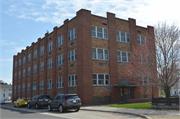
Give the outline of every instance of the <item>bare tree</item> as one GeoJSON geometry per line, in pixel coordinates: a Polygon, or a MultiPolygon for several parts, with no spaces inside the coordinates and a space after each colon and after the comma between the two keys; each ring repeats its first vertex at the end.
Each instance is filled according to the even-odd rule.
{"type": "MultiPolygon", "coordinates": [[[[132,48],[132,65],[130,65],[131,68],[126,69],[132,74],[136,74],[137,77],[142,76],[148,76],[147,80],[150,84],[151,85],[157,85],[162,84],[163,87],[166,94],[166,97],[169,98],[170,96],[170,88],[175,85],[179,79],[180,75],[180,66],[179,68],[180,60],[180,29],[175,24],[169,25],[165,23],[160,23],[155,27],[154,32],[154,36],[148,36],[145,41],[143,41],[141,46],[137,46],[132,48]],[[127,69],[132,69],[130,70],[127,69]]],[[[143,80],[139,77],[139,81],[143,80]]]]}

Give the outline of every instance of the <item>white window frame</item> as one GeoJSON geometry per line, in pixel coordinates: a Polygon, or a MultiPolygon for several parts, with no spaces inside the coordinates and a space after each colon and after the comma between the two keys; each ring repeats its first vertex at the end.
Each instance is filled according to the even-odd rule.
{"type": "Polygon", "coordinates": [[[33,53],[33,59],[37,57],[37,51],[36,49],[33,53]]]}
{"type": "MultiPolygon", "coordinates": [[[[108,35],[109,37],[108,32],[108,28],[98,27],[100,26],[93,26],[92,24],[91,28],[91,32],[92,32],[92,27],[95,27],[95,36],[91,36],[93,35],[90,36],[97,38],[106,39],[108,40],[108,35]],[[97,28],[101,28],[102,30],[102,37],[98,37],[97,34],[97,28]],[[105,35],[104,30],[107,30],[107,38],[105,38],[105,35]]],[[[93,30],[93,32],[94,32],[94,31],[93,30]]],[[[92,34],[93,33],[91,33],[91,34],[92,34]]]]}
{"type": "Polygon", "coordinates": [[[37,64],[35,65],[33,65],[33,73],[36,73],[37,71],[37,64]]]}
{"type": "Polygon", "coordinates": [[[23,59],[23,65],[26,61],[26,56],[24,56],[23,59]]]}
{"type": "Polygon", "coordinates": [[[31,59],[31,53],[29,53],[28,56],[28,61],[32,60],[31,59]]]}
{"type": "Polygon", "coordinates": [[[15,61],[15,69],[17,66],[17,61],[15,61]]]}
{"type": "Polygon", "coordinates": [[[20,85],[18,85],[18,92],[20,92],[20,85]]]}
{"type": "Polygon", "coordinates": [[[96,80],[96,84],[93,84],[93,86],[106,86],[110,86],[110,78],[110,74],[102,74],[98,73],[94,73],[91,75],[96,75],[96,79],[92,79],[92,80],[96,80]],[[104,84],[99,84],[98,74],[99,75],[104,75],[104,84]],[[109,79],[109,84],[107,85],[106,84],[106,75],[108,75],[109,77],[108,81],[109,79]]]}
{"type": "Polygon", "coordinates": [[[62,46],[64,41],[63,40],[63,35],[62,35],[58,37],[57,36],[56,43],[56,47],[62,46]]]}
{"type": "Polygon", "coordinates": [[[25,91],[25,84],[22,84],[22,91],[25,91]]]}
{"type": "Polygon", "coordinates": [[[43,71],[44,69],[44,62],[40,62],[39,64],[40,66],[39,67],[39,71],[43,71]]]}
{"type": "Polygon", "coordinates": [[[33,82],[33,85],[32,90],[36,90],[36,82],[33,82]]]}
{"type": "Polygon", "coordinates": [[[146,37],[145,36],[137,35],[137,43],[138,45],[145,45],[146,43],[146,37]],[[142,42],[142,37],[144,37],[144,42],[145,40],[144,44],[142,42]],[[138,39],[140,42],[141,43],[138,43],[138,39]],[[139,36],[139,40],[138,38],[139,36]]]}
{"type": "Polygon", "coordinates": [[[49,41],[51,42],[48,42],[47,47],[47,52],[51,51],[52,49],[53,51],[53,41],[49,41]]]}
{"type": "Polygon", "coordinates": [[[67,39],[68,37],[68,42],[69,42],[77,38],[77,31],[76,27],[68,31],[68,36],[67,39]]]}
{"type": "Polygon", "coordinates": [[[59,55],[56,57],[56,66],[62,65],[63,63],[64,58],[63,60],[63,54],[59,55]]]}
{"type": "Polygon", "coordinates": [[[40,49],[40,55],[43,55],[44,53],[44,46],[41,46],[40,49]]]}
{"type": "Polygon", "coordinates": [[[30,83],[27,83],[27,91],[30,91],[30,83]]]}
{"type": "Polygon", "coordinates": [[[77,86],[77,74],[71,75],[68,76],[68,87],[74,87],[77,86]],[[74,77],[72,78],[72,77],[74,77]],[[74,79],[73,78],[74,78],[74,79]]]}
{"type": "Polygon", "coordinates": [[[117,55],[118,53],[120,57],[120,61],[118,55],[117,56],[117,62],[131,62],[132,60],[131,56],[131,52],[119,51],[117,51],[117,55]],[[122,61],[122,53],[126,52],[124,53],[126,53],[126,60],[128,61],[122,61]],[[130,54],[130,57],[127,55],[130,54]]]}
{"type": "Polygon", "coordinates": [[[42,81],[39,81],[39,90],[43,90],[44,88],[44,80],[40,80],[42,81]]]}
{"type": "Polygon", "coordinates": [[[30,75],[31,73],[31,67],[28,67],[27,70],[27,75],[30,75]]]}
{"type": "Polygon", "coordinates": [[[72,62],[77,60],[77,49],[73,49],[75,50],[68,51],[68,62],[72,62]]]}
{"type": "Polygon", "coordinates": [[[23,78],[25,75],[25,69],[23,69],[22,76],[23,78]]]}
{"type": "Polygon", "coordinates": [[[47,61],[47,69],[53,68],[53,58],[49,59],[47,61]]]}
{"type": "Polygon", "coordinates": [[[53,79],[48,79],[47,82],[47,89],[52,89],[53,87],[53,79]]]}
{"type": "Polygon", "coordinates": [[[21,76],[21,71],[19,71],[18,74],[18,78],[22,77],[21,76]]]}
{"type": "Polygon", "coordinates": [[[56,88],[63,88],[64,86],[63,77],[60,77],[56,79],[56,88]]]}
{"type": "Polygon", "coordinates": [[[120,31],[116,31],[116,41],[121,42],[128,43],[132,42],[131,41],[130,37],[130,33],[120,31]],[[121,37],[121,33],[125,33],[125,41],[122,41],[121,37]],[[129,34],[129,42],[127,40],[129,34]]]}
{"type": "MultiPolygon", "coordinates": [[[[109,61],[109,49],[105,49],[92,47],[93,50],[93,48],[96,49],[96,54],[95,52],[96,58],[93,58],[93,56],[92,57],[92,59],[98,60],[102,60],[109,61]],[[103,51],[103,59],[99,59],[98,56],[98,49],[102,49],[103,51]],[[108,54],[106,54],[105,55],[105,51],[108,51],[108,54]],[[106,59],[106,55],[107,55],[108,59],[106,59]]],[[[92,56],[93,54],[92,52],[92,56]]]]}
{"type": "Polygon", "coordinates": [[[21,64],[21,59],[19,59],[18,66],[22,65],[21,64]]]}

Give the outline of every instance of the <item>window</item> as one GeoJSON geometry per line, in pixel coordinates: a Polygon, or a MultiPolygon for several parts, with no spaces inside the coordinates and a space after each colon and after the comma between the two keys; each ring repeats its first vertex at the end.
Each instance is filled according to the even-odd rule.
{"type": "Polygon", "coordinates": [[[146,37],[145,36],[137,35],[137,41],[138,45],[145,45],[146,43],[146,37]]]}
{"type": "Polygon", "coordinates": [[[109,50],[107,49],[93,48],[92,49],[92,59],[103,60],[107,60],[108,62],[109,58],[109,50]]]}
{"type": "Polygon", "coordinates": [[[23,78],[25,75],[25,69],[23,69],[22,76],[23,78]]]}
{"type": "Polygon", "coordinates": [[[19,59],[18,66],[22,65],[21,64],[21,59],[19,59]]]}
{"type": "Polygon", "coordinates": [[[63,56],[63,54],[59,55],[56,57],[56,65],[58,66],[63,64],[63,59],[64,61],[63,56]]]}
{"type": "Polygon", "coordinates": [[[36,90],[36,82],[33,82],[33,88],[32,86],[33,89],[31,90],[36,90]]]}
{"type": "Polygon", "coordinates": [[[14,86],[14,92],[16,92],[16,86],[14,86]]]}
{"type": "Polygon", "coordinates": [[[36,58],[37,56],[37,50],[35,50],[33,54],[33,58],[36,58]]]}
{"type": "Polygon", "coordinates": [[[15,67],[17,67],[17,60],[15,63],[15,67]]]}
{"type": "Polygon", "coordinates": [[[43,71],[44,69],[44,62],[40,62],[39,71],[43,71]]]}
{"type": "Polygon", "coordinates": [[[26,56],[24,56],[23,59],[23,65],[26,61],[26,56]]]}
{"type": "Polygon", "coordinates": [[[106,28],[104,28],[96,26],[91,26],[92,33],[92,37],[103,38],[104,39],[108,39],[108,29],[106,28]]]}
{"type": "Polygon", "coordinates": [[[64,84],[63,79],[63,77],[59,77],[61,78],[57,78],[56,83],[56,88],[63,88],[64,84]]]}
{"type": "Polygon", "coordinates": [[[30,83],[27,83],[27,91],[30,91],[30,83]]]}
{"type": "Polygon", "coordinates": [[[43,90],[44,88],[44,80],[40,81],[39,82],[39,90],[43,90]]]}
{"type": "Polygon", "coordinates": [[[17,73],[14,74],[14,79],[18,78],[17,77],[17,73]]]}
{"type": "Polygon", "coordinates": [[[40,55],[44,54],[44,46],[41,46],[40,49],[40,55]]]}
{"type": "Polygon", "coordinates": [[[116,41],[123,42],[130,43],[130,33],[123,32],[119,31],[116,31],[116,41]]]}
{"type": "Polygon", "coordinates": [[[120,62],[131,62],[131,53],[129,52],[117,51],[117,61],[120,62]]]}
{"type": "Polygon", "coordinates": [[[21,76],[21,71],[19,71],[18,74],[18,78],[22,77],[21,76]]]}
{"type": "Polygon", "coordinates": [[[68,32],[68,42],[69,42],[77,38],[77,33],[76,28],[74,28],[69,31],[68,32]]]}
{"type": "Polygon", "coordinates": [[[49,41],[51,42],[48,42],[47,47],[47,52],[51,51],[52,49],[53,51],[53,41],[49,41]]]}
{"type": "Polygon", "coordinates": [[[25,91],[25,84],[22,84],[22,91],[25,91]]]}
{"type": "Polygon", "coordinates": [[[20,85],[18,85],[18,92],[20,92],[20,85]]]}
{"type": "Polygon", "coordinates": [[[77,75],[75,74],[76,75],[72,75],[68,76],[68,87],[78,86],[77,85],[77,75]]]}
{"type": "Polygon", "coordinates": [[[31,54],[32,53],[28,54],[28,61],[32,60],[31,59],[31,54]]]}
{"type": "Polygon", "coordinates": [[[56,39],[56,46],[58,47],[62,45],[63,45],[63,35],[62,35],[56,39]]]}
{"type": "Polygon", "coordinates": [[[149,85],[150,83],[150,77],[148,76],[140,76],[140,81],[142,85],[149,85]]]}
{"type": "Polygon", "coordinates": [[[75,49],[71,51],[68,51],[68,62],[71,62],[77,60],[77,49],[75,49]]]}
{"type": "Polygon", "coordinates": [[[109,74],[92,74],[93,76],[93,85],[96,86],[96,85],[99,86],[105,86],[103,85],[107,86],[105,85],[110,85],[110,78],[109,74]]]}
{"type": "Polygon", "coordinates": [[[36,73],[37,71],[37,65],[33,65],[33,73],[36,73]]]}
{"type": "Polygon", "coordinates": [[[48,79],[47,82],[47,89],[52,89],[53,88],[53,84],[52,79],[48,79]]]}
{"type": "Polygon", "coordinates": [[[30,75],[31,71],[30,67],[28,67],[27,71],[27,75],[30,75]]]}
{"type": "Polygon", "coordinates": [[[47,61],[47,69],[49,69],[53,67],[53,58],[49,59],[47,61]]]}

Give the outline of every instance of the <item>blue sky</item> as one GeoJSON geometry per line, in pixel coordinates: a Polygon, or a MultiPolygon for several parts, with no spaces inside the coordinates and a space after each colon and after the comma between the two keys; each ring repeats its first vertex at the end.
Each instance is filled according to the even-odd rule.
{"type": "Polygon", "coordinates": [[[44,37],[44,35],[47,31],[51,32],[55,26],[61,26],[64,20],[73,18],[78,10],[83,9],[81,8],[91,10],[91,13],[97,15],[106,17],[106,12],[110,12],[115,13],[117,17],[124,19],[132,18],[136,19],[137,25],[145,27],[148,25],[154,26],[159,22],[176,23],[180,28],[180,17],[178,13],[179,9],[179,0],[69,0],[71,1],[65,0],[0,0],[0,61],[0,79],[8,83],[12,83],[12,71],[13,55],[15,55],[27,46],[30,46],[32,42],[36,42],[39,37],[44,37]]]}

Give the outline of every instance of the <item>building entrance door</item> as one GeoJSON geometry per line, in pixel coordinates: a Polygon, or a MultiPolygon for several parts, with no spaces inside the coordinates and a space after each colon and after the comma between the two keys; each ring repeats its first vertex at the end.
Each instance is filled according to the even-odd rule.
{"type": "Polygon", "coordinates": [[[131,99],[131,88],[129,86],[128,88],[126,87],[127,88],[122,87],[121,89],[120,87],[121,93],[121,102],[125,102],[127,99],[131,99]]]}

